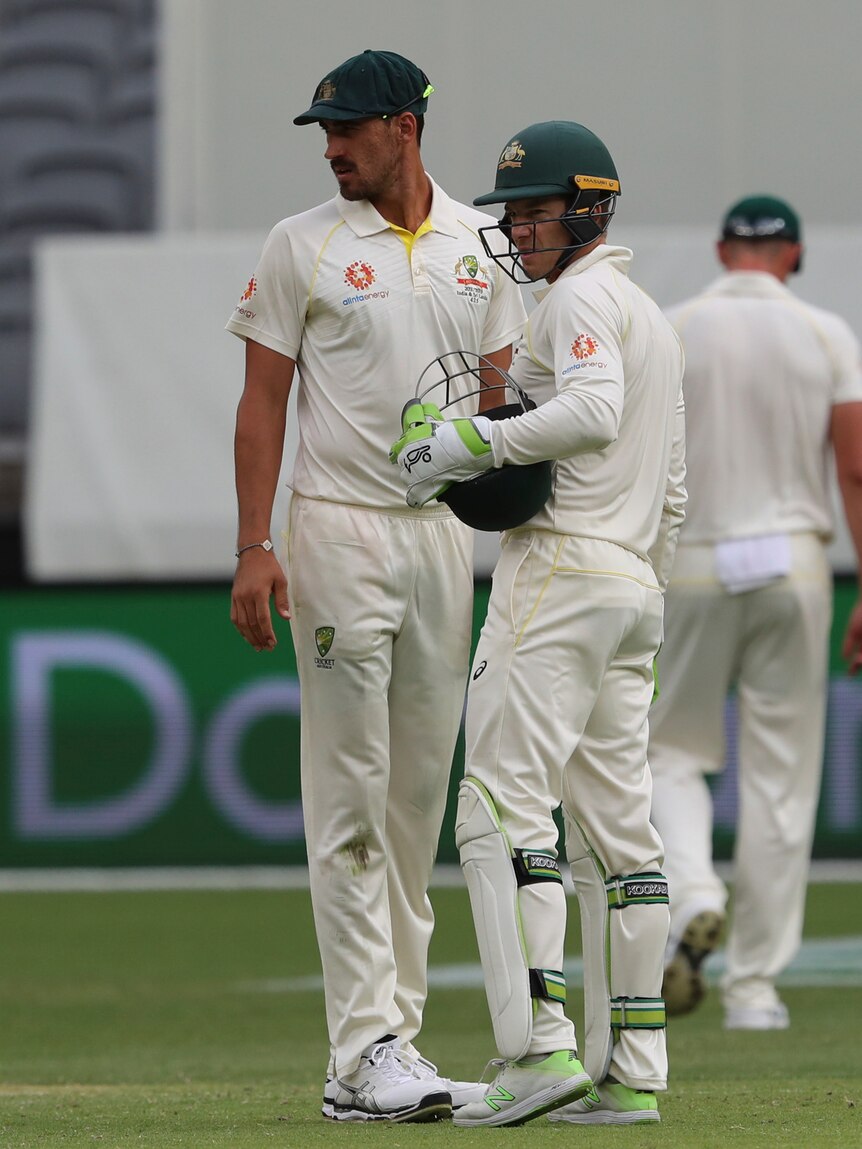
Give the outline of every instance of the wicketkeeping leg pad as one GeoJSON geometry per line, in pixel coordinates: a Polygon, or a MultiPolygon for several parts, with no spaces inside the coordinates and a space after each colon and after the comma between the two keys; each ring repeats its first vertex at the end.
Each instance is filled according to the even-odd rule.
{"type": "Polygon", "coordinates": [[[668,919],[668,884],[664,874],[654,871],[609,878],[604,875],[579,826],[567,822],[567,840],[572,875],[581,910],[584,962],[585,1017],[584,1066],[596,1082],[604,1079],[621,1030],[660,1029],[665,1026],[665,1009],[660,994],[664,942],[668,919]]]}
{"type": "Polygon", "coordinates": [[[490,793],[476,779],[464,778],[459,791],[456,838],[471,903],[495,1039],[501,1056],[516,1061],[525,1055],[532,1039],[533,997],[565,1002],[565,981],[561,970],[530,968],[528,942],[525,937],[518,896],[519,887],[549,882],[563,886],[559,867],[551,851],[513,849],[490,793]]]}

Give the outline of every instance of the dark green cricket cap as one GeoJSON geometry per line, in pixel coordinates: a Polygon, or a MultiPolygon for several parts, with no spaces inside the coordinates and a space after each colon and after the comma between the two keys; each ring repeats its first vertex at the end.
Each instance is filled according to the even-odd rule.
{"type": "Polygon", "coordinates": [[[775,238],[785,239],[796,243],[801,242],[801,225],[798,215],[787,202],[776,197],[765,195],[757,195],[744,198],[729,208],[722,222],[721,234],[723,239],[740,238],[752,240],[775,238]]]}
{"type": "Polygon", "coordinates": [[[425,113],[429,96],[434,90],[424,72],[415,64],[399,54],[387,51],[367,50],[349,59],[327,74],[317,86],[311,107],[292,121],[299,126],[327,120],[338,121],[391,116],[409,111],[418,116],[425,113]]]}

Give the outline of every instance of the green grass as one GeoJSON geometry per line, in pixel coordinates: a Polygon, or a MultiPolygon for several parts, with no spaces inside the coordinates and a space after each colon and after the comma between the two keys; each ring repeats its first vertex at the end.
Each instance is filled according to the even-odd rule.
{"type": "MultiPolygon", "coordinates": [[[[788,988],[784,992],[794,1023],[785,1033],[725,1033],[714,992],[699,1011],[670,1025],[671,1089],[660,1100],[662,1123],[656,1127],[565,1127],[540,1120],[517,1130],[458,1130],[447,1124],[429,1126],[333,1125],[318,1115],[327,1048],[321,991],[266,992],[263,984],[319,972],[307,892],[237,891],[74,894],[5,894],[0,897],[0,1146],[5,1149],[41,1146],[164,1147],[349,1146],[391,1149],[437,1147],[623,1146],[633,1149],[757,1149],[761,1146],[862,1148],[862,988],[788,988]]],[[[484,995],[479,989],[433,989],[420,1048],[449,1075],[466,1078],[478,1074],[493,1051],[484,995]]],[[[820,886],[810,889],[806,937],[834,937],[862,933],[862,885],[820,886]]],[[[476,961],[475,939],[463,890],[434,890],[438,923],[431,954],[433,965],[476,961]]],[[[581,994],[572,992],[573,1017],[580,1018],[581,994]]],[[[571,952],[579,948],[573,923],[571,952]]]]}

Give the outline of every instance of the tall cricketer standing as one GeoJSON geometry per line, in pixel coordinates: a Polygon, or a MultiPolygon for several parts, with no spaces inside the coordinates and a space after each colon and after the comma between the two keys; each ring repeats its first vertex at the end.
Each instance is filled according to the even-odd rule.
{"type": "Polygon", "coordinates": [[[452,200],[424,172],[419,146],[431,84],[419,67],[396,53],[368,50],[335,67],[318,85],[312,105],[294,123],[320,125],[340,192],[333,200],[276,224],[228,329],[246,341],[246,381],[238,409],[235,447],[239,526],[232,618],[243,637],[259,651],[276,647],[268,600],[290,621],[301,686],[301,778],[313,909],[322,965],[332,1055],[324,1091],[323,1115],[339,1120],[433,1121],[477,1095],[476,1085],[442,1079],[411,1043],[420,1030],[427,986],[427,950],[434,920],[427,892],[440,830],[468,670],[473,579],[472,534],[445,506],[410,509],[386,457],[394,427],[426,364],[453,346],[481,354],[505,369],[526,317],[519,291],[487,256],[477,233],[491,218],[452,200]],[[286,580],[270,544],[270,517],[282,457],[287,403],[294,377],[298,384],[299,445],[293,476],[286,580]]]}

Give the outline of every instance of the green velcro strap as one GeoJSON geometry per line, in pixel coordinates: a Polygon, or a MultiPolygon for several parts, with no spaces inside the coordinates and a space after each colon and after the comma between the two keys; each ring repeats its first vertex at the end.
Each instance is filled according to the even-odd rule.
{"type": "Polygon", "coordinates": [[[618,997],[610,999],[611,1009],[611,1027],[615,1029],[661,1029],[666,1027],[666,1014],[665,1003],[662,998],[655,999],[618,997]]]}
{"type": "Polygon", "coordinates": [[[565,977],[562,971],[530,968],[529,972],[530,992],[532,997],[540,998],[565,1004],[567,999],[567,991],[565,977]]]}
{"type": "Polygon", "coordinates": [[[608,899],[609,909],[620,909],[632,904],[668,904],[668,883],[666,877],[658,872],[647,872],[628,876],[620,876],[609,879],[605,883],[608,899]]]}
{"type": "Polygon", "coordinates": [[[479,458],[487,454],[490,450],[490,444],[481,436],[472,419],[466,418],[451,420],[459,436],[463,443],[474,457],[479,458]]]}
{"type": "Polygon", "coordinates": [[[559,865],[553,854],[547,851],[522,849],[515,848],[513,852],[513,862],[518,886],[546,882],[552,882],[563,883],[559,865]]]}

